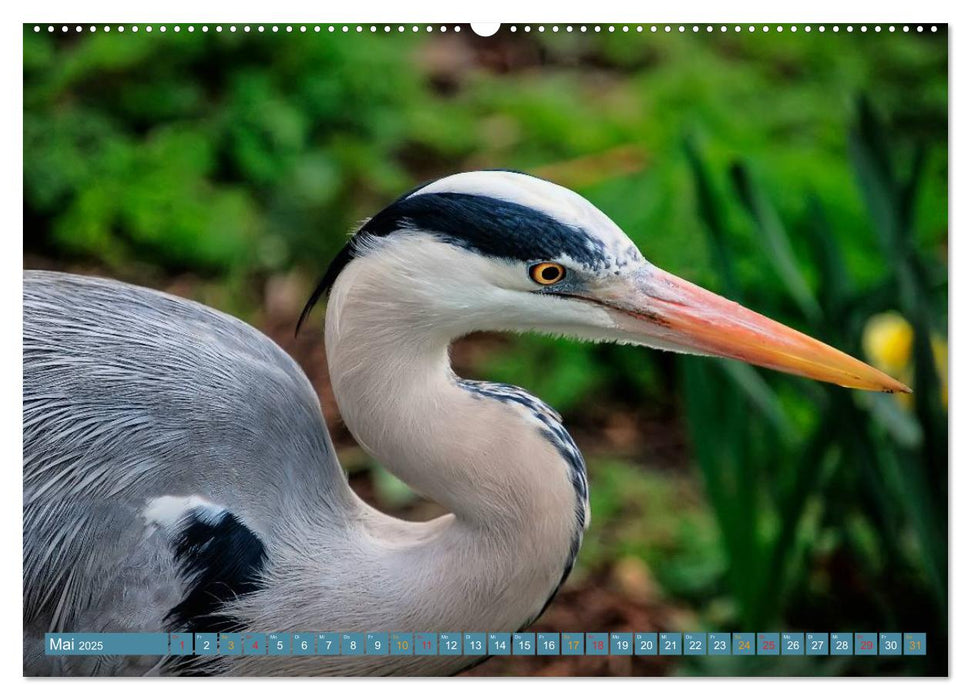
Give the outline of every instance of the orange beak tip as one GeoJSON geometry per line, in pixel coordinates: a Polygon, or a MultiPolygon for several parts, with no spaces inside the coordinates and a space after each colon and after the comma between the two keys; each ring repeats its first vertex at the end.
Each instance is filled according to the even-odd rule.
{"type": "Polygon", "coordinates": [[[911,394],[911,388],[886,373],[811,337],[656,268],[652,268],[649,274],[637,281],[637,289],[622,296],[624,303],[617,309],[656,332],[662,326],[665,344],[711,356],[731,358],[755,365],[853,389],[877,392],[911,394]]]}

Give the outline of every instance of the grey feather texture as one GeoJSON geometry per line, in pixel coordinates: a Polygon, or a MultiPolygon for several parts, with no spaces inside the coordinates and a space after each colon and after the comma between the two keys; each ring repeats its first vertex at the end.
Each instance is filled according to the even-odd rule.
{"type": "Polygon", "coordinates": [[[296,363],[270,340],[242,322],[193,302],[112,281],[42,272],[24,274],[24,407],[24,627],[37,633],[104,629],[157,631],[163,629],[163,618],[184,594],[166,543],[147,535],[142,513],[149,499],[167,494],[200,494],[231,509],[255,531],[270,540],[280,536],[281,514],[312,501],[316,518],[334,518],[327,505],[340,507],[344,476],[336,462],[313,389],[296,363]]]}
{"type": "MultiPolygon", "coordinates": [[[[444,485],[482,475],[467,500],[480,500],[507,516],[498,524],[456,513],[425,523],[401,522],[371,509],[353,493],[335,457],[314,390],[296,363],[268,338],[241,321],[191,301],[113,281],[58,273],[24,272],[24,374],[24,672],[29,675],[143,674],[174,671],[159,659],[131,657],[45,657],[42,638],[47,631],[163,631],[173,629],[168,614],[186,598],[190,585],[174,556],[176,541],[193,504],[231,513],[266,546],[266,559],[255,591],[219,600],[220,611],[240,629],[255,631],[361,631],[512,630],[534,618],[557,585],[578,541],[570,466],[535,427],[534,417],[520,406],[473,397],[449,371],[429,387],[429,405],[460,422],[447,441],[424,439],[428,431],[417,423],[399,450],[420,453],[444,485]],[[463,458],[456,445],[482,443],[483,426],[491,426],[490,447],[463,458]]],[[[202,670],[230,674],[452,674],[475,660],[468,657],[246,657],[218,658],[202,670]]],[[[434,412],[416,404],[411,412],[382,396],[381,405],[366,413],[383,426],[398,411],[410,422],[434,412]]],[[[331,368],[353,395],[356,377],[334,358],[331,368]]],[[[349,330],[336,345],[367,346],[349,330]]],[[[392,366],[377,355],[369,380],[392,366]]]]}

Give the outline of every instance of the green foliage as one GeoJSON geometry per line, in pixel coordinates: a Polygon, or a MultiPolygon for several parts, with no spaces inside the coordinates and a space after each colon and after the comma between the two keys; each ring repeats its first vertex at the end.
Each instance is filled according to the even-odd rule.
{"type": "Polygon", "coordinates": [[[922,254],[916,244],[914,213],[926,170],[920,149],[908,156],[901,177],[887,131],[868,102],[860,100],[849,143],[860,196],[871,216],[871,237],[887,259],[882,277],[864,284],[850,272],[819,199],[809,196],[803,215],[786,226],[750,169],[737,163],[729,169],[738,203],[715,199],[712,174],[691,140],[687,145],[701,211],[708,230],[711,250],[725,288],[770,315],[798,318],[796,325],[836,346],[859,354],[865,319],[888,308],[900,309],[914,330],[914,412],[890,396],[865,394],[774,375],[754,391],[749,381],[761,372],[737,376],[737,367],[687,359],[682,362],[687,413],[697,460],[721,533],[727,557],[727,581],[737,605],[738,621],[745,629],[761,629],[805,619],[824,629],[826,619],[845,628],[879,618],[888,629],[903,622],[927,626],[942,645],[945,641],[947,602],[947,467],[946,416],[931,347],[931,333],[946,329],[946,288],[928,283],[943,276],[943,262],[922,254]],[[782,281],[785,294],[779,297],[737,285],[732,252],[726,241],[725,207],[740,207],[748,216],[751,234],[766,252],[767,272],[782,281]],[[819,276],[814,294],[795,264],[789,230],[804,231],[817,255],[819,276]],[[853,562],[855,591],[841,591],[819,584],[819,575],[840,561],[853,562]],[[828,602],[866,596],[867,602],[857,609],[831,608],[828,602]]]}
{"type": "Polygon", "coordinates": [[[281,269],[308,255],[320,265],[336,249],[352,221],[412,182],[395,153],[419,129],[410,124],[427,109],[428,95],[415,70],[398,70],[414,43],[411,37],[348,36],[336,41],[307,36],[202,35],[198,28],[195,34],[96,34],[71,41],[25,32],[25,202],[28,214],[27,247],[94,260],[116,271],[137,260],[174,269],[194,269],[214,275],[281,269]]]}
{"type": "Polygon", "coordinates": [[[645,470],[618,460],[592,460],[589,466],[591,511],[596,522],[585,537],[578,562],[579,572],[608,568],[623,557],[634,556],[649,563],[665,590],[673,595],[700,603],[714,593],[713,584],[724,567],[724,559],[711,515],[701,502],[688,479],[645,470]]]}

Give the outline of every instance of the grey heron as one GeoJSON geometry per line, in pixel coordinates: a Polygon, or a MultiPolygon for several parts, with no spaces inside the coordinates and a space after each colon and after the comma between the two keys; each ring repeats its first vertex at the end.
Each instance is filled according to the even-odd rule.
{"type": "Polygon", "coordinates": [[[222,674],[445,674],[459,671],[475,659],[449,656],[283,656],[201,657],[183,664],[142,657],[45,657],[41,641],[49,631],[514,631],[535,621],[569,574],[590,516],[584,460],[554,410],[519,388],[458,378],[449,365],[449,344],[473,331],[536,332],[727,357],[848,387],[884,391],[909,391],[897,381],[850,356],[654,267],[611,219],[578,194],[552,183],[513,171],[484,171],[447,176],[404,195],[363,224],[334,260],[301,317],[326,294],[325,348],[333,389],[343,420],[362,448],[418,493],[442,505],[449,514],[427,522],[404,522],[366,505],[350,487],[335,455],[315,392],[299,367],[279,346],[247,324],[198,303],[115,281],[57,273],[25,272],[23,292],[24,669],[27,674],[124,674],[190,672],[222,674]]]}

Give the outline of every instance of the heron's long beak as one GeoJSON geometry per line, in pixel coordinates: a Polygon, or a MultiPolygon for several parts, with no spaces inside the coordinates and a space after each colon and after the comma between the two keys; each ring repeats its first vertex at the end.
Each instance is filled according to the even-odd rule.
{"type": "Polygon", "coordinates": [[[756,365],[847,387],[874,391],[911,393],[907,386],[874,368],[821,342],[655,267],[648,266],[629,278],[620,277],[598,291],[597,302],[609,308],[625,336],[640,342],[671,350],[731,358],[756,365]]]}

